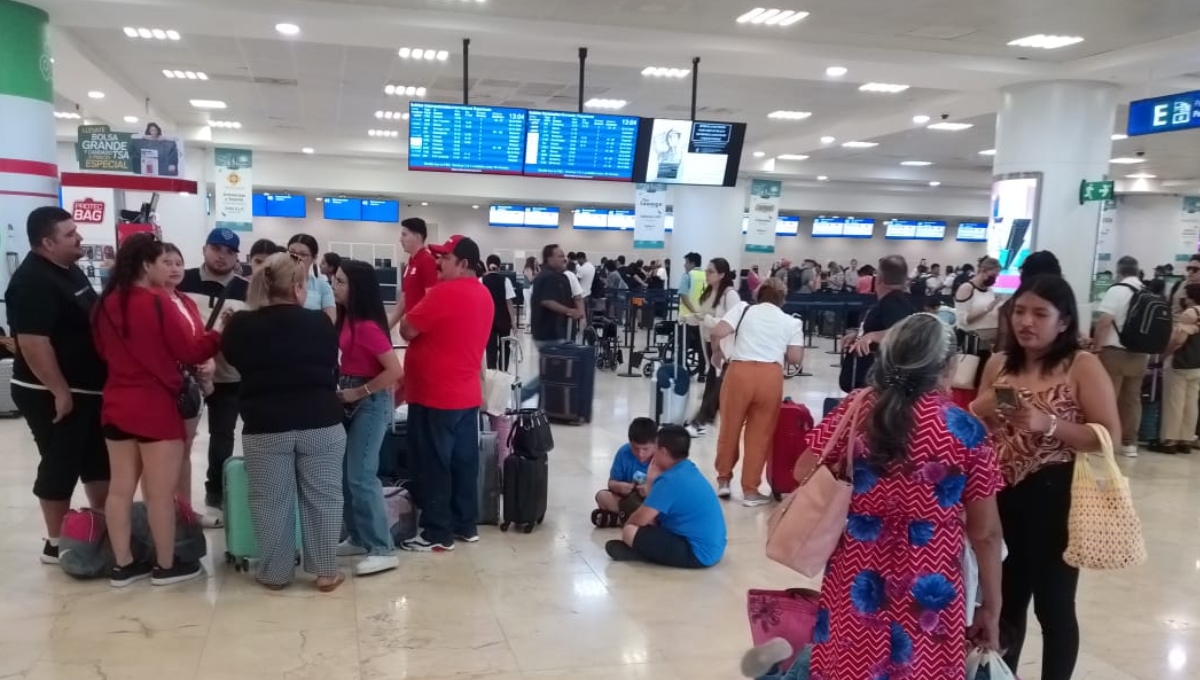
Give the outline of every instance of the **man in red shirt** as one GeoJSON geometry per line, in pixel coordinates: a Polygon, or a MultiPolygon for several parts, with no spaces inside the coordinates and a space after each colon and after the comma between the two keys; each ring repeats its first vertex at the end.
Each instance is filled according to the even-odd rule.
{"type": "Polygon", "coordinates": [[[425,221],[420,218],[409,218],[401,222],[401,235],[400,240],[402,249],[410,256],[401,280],[401,297],[389,315],[389,328],[393,328],[399,323],[408,310],[414,309],[438,280],[437,263],[425,244],[428,232],[425,221]]]}
{"type": "Polygon", "coordinates": [[[408,433],[416,471],[416,502],[421,510],[419,535],[401,545],[402,549],[420,552],[442,552],[453,550],[456,539],[471,542],[479,540],[476,525],[479,514],[477,489],[479,409],[482,403],[481,371],[486,344],[492,327],[494,307],[490,293],[477,278],[481,263],[479,247],[473,240],[455,234],[447,243],[429,248],[437,258],[438,284],[427,291],[423,299],[405,314],[400,328],[401,337],[409,343],[405,359],[405,394],[409,404],[408,433]]]}

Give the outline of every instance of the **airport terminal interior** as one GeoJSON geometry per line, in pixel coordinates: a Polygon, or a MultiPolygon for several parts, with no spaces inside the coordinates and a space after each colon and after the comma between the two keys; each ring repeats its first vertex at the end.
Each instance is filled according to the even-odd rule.
{"type": "MultiPolygon", "coordinates": [[[[659,321],[679,318],[671,293],[684,278],[687,255],[726,259],[741,281],[788,269],[827,270],[804,286],[850,288],[841,272],[900,255],[917,283],[927,267],[995,266],[1000,301],[1019,288],[1022,262],[1036,251],[1053,251],[1079,305],[1084,335],[1131,257],[1142,280],[1199,282],[1200,198],[1200,4],[1168,0],[1035,1],[870,0],[504,0],[0,0],[0,212],[3,288],[30,251],[25,219],[37,206],[58,205],[70,213],[83,241],[79,267],[99,291],[122,242],[145,230],[179,246],[187,267],[199,267],[216,234],[227,230],[247,274],[251,243],[309,234],[323,253],[368,262],[392,311],[409,258],[401,243],[401,220],[422,218],[432,245],[467,236],[529,297],[525,269],[550,243],[590,260],[644,261],[646,277],[667,271],[659,321]]],[[[747,613],[748,591],[822,587],[765,554],[769,520],[780,503],[744,508],[741,488],[720,504],[728,534],[724,558],[706,569],[680,569],[612,559],[605,545],[623,530],[593,527],[592,512],[632,418],[657,416],[655,362],[632,363],[657,335],[640,328],[620,335],[621,365],[597,369],[590,423],[554,424],[545,521],[529,533],[480,525],[479,539],[444,553],[397,551],[398,567],[368,576],[353,575],[355,559],[338,558],[346,582],[331,593],[317,592],[307,575],[277,591],[227,563],[225,532],[208,528],[202,578],[164,587],[77,579],[38,559],[48,532],[32,489],[40,454],[25,418],[13,411],[0,425],[0,680],[728,680],[743,676],[742,657],[756,642],[747,613]]],[[[1200,456],[1160,454],[1155,434],[1115,458],[1129,483],[1149,558],[1136,567],[1081,571],[1075,603],[1080,628],[1075,680],[1200,679],[1200,456]]],[[[785,379],[783,393],[820,419],[827,399],[841,397],[839,339],[849,324],[788,296],[807,328],[803,372],[785,379]]],[[[521,350],[513,374],[527,383],[541,370],[526,304],[512,333],[521,350]]],[[[1043,674],[1042,631],[1033,608],[1016,678],[1067,680],[1043,674]]],[[[691,442],[690,458],[714,488],[719,419],[691,442]]],[[[196,499],[204,497],[209,430],[203,415],[189,462],[196,499]]],[[[685,411],[694,414],[706,386],[692,378],[685,411]]],[[[1154,385],[1143,393],[1147,411],[1162,396],[1154,385]]],[[[884,671],[863,680],[925,677],[884,671]]]]}

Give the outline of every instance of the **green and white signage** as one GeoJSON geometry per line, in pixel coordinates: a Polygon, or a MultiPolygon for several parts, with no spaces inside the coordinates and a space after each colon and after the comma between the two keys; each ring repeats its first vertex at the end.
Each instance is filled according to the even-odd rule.
{"type": "Polygon", "coordinates": [[[662,249],[665,245],[665,229],[667,198],[667,188],[665,184],[638,184],[636,189],[634,233],[634,249],[662,249]]]}
{"type": "Polygon", "coordinates": [[[252,151],[244,149],[214,148],[215,178],[215,203],[216,227],[245,232],[251,231],[253,226],[252,172],[253,160],[252,151]]]}
{"type": "Polygon", "coordinates": [[[781,198],[781,181],[753,179],[750,186],[749,213],[745,243],[745,251],[753,253],[773,253],[775,248],[776,228],[781,198]]]}

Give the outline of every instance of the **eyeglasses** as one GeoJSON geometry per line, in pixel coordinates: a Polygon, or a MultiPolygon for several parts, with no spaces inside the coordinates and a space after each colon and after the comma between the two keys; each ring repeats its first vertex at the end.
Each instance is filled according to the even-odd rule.
{"type": "Polygon", "coordinates": [[[1184,269],[1189,273],[1193,273],[1200,272],[1200,267],[1189,266],[1184,269]]]}
{"type": "Polygon", "coordinates": [[[298,260],[305,259],[311,259],[311,257],[308,253],[296,251],[288,250],[288,254],[294,259],[298,260]]]}

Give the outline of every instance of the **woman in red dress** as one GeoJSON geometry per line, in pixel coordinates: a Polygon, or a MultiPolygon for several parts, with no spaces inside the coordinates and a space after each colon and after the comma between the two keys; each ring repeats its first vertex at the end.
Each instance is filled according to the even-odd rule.
{"type": "Polygon", "coordinates": [[[177,402],[184,382],[181,366],[193,366],[211,359],[218,351],[220,336],[215,330],[197,334],[163,291],[170,273],[164,244],[153,234],[137,234],[128,238],[120,247],[109,279],[94,313],[93,326],[97,350],[109,367],[103,394],[102,423],[109,454],[112,476],[106,510],[108,532],[116,561],[109,583],[118,588],[150,576],[155,585],[167,585],[202,575],[199,563],[174,559],[176,517],[174,498],[182,464],[186,427],[177,402]],[[135,562],[130,548],[130,512],[139,479],[147,506],[156,557],[154,565],[135,562]]]}
{"type": "Polygon", "coordinates": [[[841,469],[848,451],[853,450],[853,494],[845,532],[827,567],[813,639],[812,680],[963,680],[968,637],[982,647],[997,649],[1000,596],[1001,530],[995,497],[1003,482],[983,425],[944,396],[955,351],[952,332],[935,316],[918,313],[892,328],[884,342],[867,387],[852,394],[810,435],[809,449],[827,453],[822,463],[841,469]],[[967,630],[963,576],[964,528],[978,557],[982,603],[975,613],[973,629],[967,630]],[[835,442],[830,442],[843,418],[853,419],[835,442]]]}

